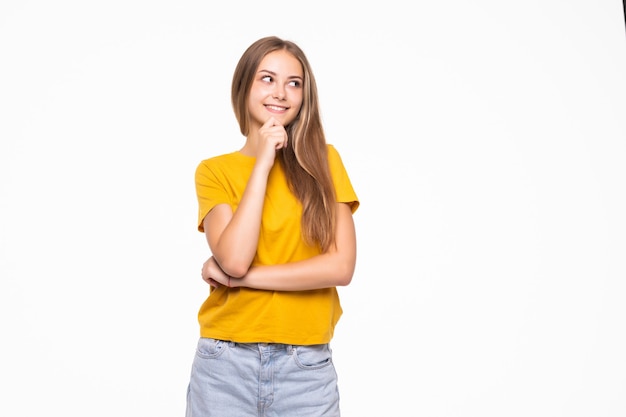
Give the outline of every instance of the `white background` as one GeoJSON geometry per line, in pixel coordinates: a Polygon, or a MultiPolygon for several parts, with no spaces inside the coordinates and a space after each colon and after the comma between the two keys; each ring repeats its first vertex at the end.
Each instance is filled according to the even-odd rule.
{"type": "Polygon", "coordinates": [[[444,2],[234,1],[227,4],[204,1],[13,1],[0,4],[0,416],[183,416],[190,368],[198,335],[196,313],[209,288],[200,279],[200,266],[209,253],[203,235],[196,231],[196,205],[193,174],[200,159],[239,148],[243,143],[230,106],[230,80],[242,50],[259,37],[274,34],[296,41],[306,52],[316,74],[328,140],[340,151],[362,203],[356,214],[359,256],[353,284],[340,290],[345,311],[332,344],[339,377],[344,416],[610,417],[626,415],[626,39],[622,1],[611,0],[448,1],[444,2]]]}

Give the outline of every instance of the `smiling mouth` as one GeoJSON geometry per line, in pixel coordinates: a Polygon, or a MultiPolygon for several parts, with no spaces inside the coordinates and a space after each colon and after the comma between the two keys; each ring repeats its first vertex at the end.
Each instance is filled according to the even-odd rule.
{"type": "Polygon", "coordinates": [[[266,108],[270,110],[277,111],[285,111],[289,108],[285,107],[278,106],[272,105],[265,105],[266,108]]]}

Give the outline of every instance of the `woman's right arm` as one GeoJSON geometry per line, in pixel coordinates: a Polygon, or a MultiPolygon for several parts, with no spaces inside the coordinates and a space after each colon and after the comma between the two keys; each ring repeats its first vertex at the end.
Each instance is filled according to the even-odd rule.
{"type": "Polygon", "coordinates": [[[214,258],[225,273],[233,277],[241,277],[245,275],[250,267],[256,253],[260,231],[260,227],[268,176],[275,160],[276,150],[286,146],[287,140],[287,134],[283,126],[271,117],[259,130],[258,139],[255,146],[256,160],[254,167],[236,211],[234,213],[228,204],[220,204],[216,206],[204,217],[203,224],[209,246],[214,258]]]}
{"type": "Polygon", "coordinates": [[[229,204],[218,204],[204,217],[203,224],[208,244],[213,256],[226,274],[235,277],[240,277],[246,274],[252,262],[256,252],[259,236],[262,211],[268,173],[255,165],[237,210],[233,212],[229,204]]]}

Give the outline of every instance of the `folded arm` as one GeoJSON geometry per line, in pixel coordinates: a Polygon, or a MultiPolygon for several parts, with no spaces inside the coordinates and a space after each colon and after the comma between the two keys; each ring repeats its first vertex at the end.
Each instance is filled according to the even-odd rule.
{"type": "Polygon", "coordinates": [[[356,263],[356,237],[354,223],[350,206],[344,203],[338,203],[337,212],[336,245],[327,252],[305,260],[284,264],[251,267],[241,278],[230,275],[222,268],[213,256],[203,266],[203,279],[215,285],[228,285],[234,287],[240,286],[259,289],[286,291],[296,291],[309,290],[339,286],[346,286],[351,282],[356,263]]]}

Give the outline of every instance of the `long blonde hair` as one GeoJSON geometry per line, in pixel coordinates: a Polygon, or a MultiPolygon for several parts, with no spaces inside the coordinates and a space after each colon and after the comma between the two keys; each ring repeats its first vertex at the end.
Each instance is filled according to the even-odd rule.
{"type": "Polygon", "coordinates": [[[304,75],[303,86],[303,101],[298,116],[286,128],[290,145],[278,151],[277,157],[285,172],[290,189],[301,203],[303,208],[302,231],[305,241],[310,244],[317,244],[324,253],[335,243],[336,197],[328,162],[327,147],[319,109],[317,86],[309,63],[303,51],[295,43],[273,36],[269,36],[258,40],[248,47],[241,57],[233,75],[231,97],[233,109],[243,135],[248,136],[250,125],[250,116],[248,112],[248,100],[252,83],[261,61],[268,53],[278,50],[284,50],[290,53],[301,63],[304,75]]]}

